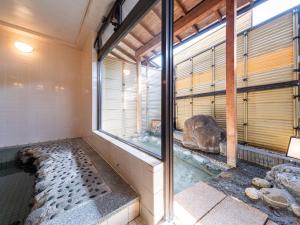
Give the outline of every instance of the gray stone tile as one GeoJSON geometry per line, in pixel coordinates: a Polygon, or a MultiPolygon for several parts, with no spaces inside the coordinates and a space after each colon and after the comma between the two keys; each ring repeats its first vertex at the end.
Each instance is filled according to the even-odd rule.
{"type": "Polygon", "coordinates": [[[174,213],[176,218],[184,224],[193,224],[205,215],[205,214],[226,197],[223,193],[210,186],[202,182],[200,182],[195,185],[175,195],[174,202],[174,213]]]}
{"type": "Polygon", "coordinates": [[[214,208],[205,216],[201,220],[196,223],[199,225],[218,225],[222,224],[223,225],[264,225],[267,219],[267,215],[259,210],[252,207],[239,200],[232,197],[226,197],[223,201],[214,208]]]}

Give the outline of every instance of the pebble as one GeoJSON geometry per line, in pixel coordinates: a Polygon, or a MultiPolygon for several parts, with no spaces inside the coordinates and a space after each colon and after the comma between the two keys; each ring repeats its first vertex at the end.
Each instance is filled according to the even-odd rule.
{"type": "Polygon", "coordinates": [[[253,200],[257,200],[261,198],[261,192],[255,188],[251,187],[247,188],[246,187],[245,192],[246,196],[253,200]]]}
{"type": "Polygon", "coordinates": [[[263,201],[267,203],[269,205],[275,208],[287,208],[289,204],[287,195],[285,193],[283,190],[276,188],[262,188],[261,190],[262,194],[263,198],[262,196],[263,201]]]}
{"type": "Polygon", "coordinates": [[[260,188],[269,188],[271,187],[271,183],[268,181],[264,179],[260,178],[253,178],[252,180],[252,184],[257,187],[260,188]]]}

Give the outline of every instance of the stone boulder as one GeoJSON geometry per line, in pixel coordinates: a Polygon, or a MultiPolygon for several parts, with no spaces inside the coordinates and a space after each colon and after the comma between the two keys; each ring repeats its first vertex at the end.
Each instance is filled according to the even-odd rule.
{"type": "Polygon", "coordinates": [[[152,135],[156,136],[160,136],[161,132],[161,121],[159,120],[153,119],[151,122],[150,129],[150,133],[151,131],[152,135]]]}
{"type": "Polygon", "coordinates": [[[255,200],[261,199],[264,203],[274,208],[282,208],[287,209],[293,212],[296,216],[300,217],[300,168],[294,165],[290,164],[282,164],[273,167],[266,175],[266,179],[257,178],[253,178],[252,183],[255,187],[262,189],[258,190],[252,187],[250,188],[246,188],[245,193],[250,199],[255,200]],[[273,188],[269,187],[273,186],[273,188]]]}
{"type": "Polygon", "coordinates": [[[296,200],[296,201],[300,203],[300,168],[291,164],[282,164],[280,165],[274,166],[268,173],[267,171],[266,179],[273,183],[276,187],[287,190],[296,200]]]}
{"type": "Polygon", "coordinates": [[[216,122],[213,117],[204,115],[196,115],[186,120],[184,124],[183,137],[182,144],[186,147],[206,152],[215,153],[220,153],[220,143],[226,141],[226,134],[224,130],[218,126],[216,122]]]}

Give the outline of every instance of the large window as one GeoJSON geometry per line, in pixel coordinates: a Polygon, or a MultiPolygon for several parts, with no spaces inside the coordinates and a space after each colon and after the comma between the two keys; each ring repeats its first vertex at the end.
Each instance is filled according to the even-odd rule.
{"type": "Polygon", "coordinates": [[[132,29],[128,31],[112,50],[107,53],[100,63],[101,84],[100,85],[101,91],[99,112],[100,118],[100,130],[118,139],[136,147],[161,159],[161,70],[159,66],[150,60],[161,50],[161,42],[159,36],[161,32],[161,3],[157,3],[132,29]],[[156,37],[155,41],[150,46],[149,41],[156,37]]]}

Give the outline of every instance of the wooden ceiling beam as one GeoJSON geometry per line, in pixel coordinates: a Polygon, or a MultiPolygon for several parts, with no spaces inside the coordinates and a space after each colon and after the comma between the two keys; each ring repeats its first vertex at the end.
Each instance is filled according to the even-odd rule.
{"type": "Polygon", "coordinates": [[[134,46],[128,41],[124,39],[120,42],[122,43],[128,47],[129,48],[133,50],[134,51],[136,51],[137,50],[135,46],[134,46]]]}
{"type": "Polygon", "coordinates": [[[136,57],[145,55],[146,54],[150,52],[154,49],[158,47],[160,45],[161,41],[161,33],[159,33],[159,34],[155,36],[148,42],[137,50],[135,56],[136,54],[136,57]]]}
{"type": "Polygon", "coordinates": [[[175,0],[175,1],[177,4],[179,8],[180,8],[184,15],[188,14],[187,13],[187,11],[184,6],[181,2],[180,0],[175,0]]]}
{"type": "Polygon", "coordinates": [[[129,61],[127,60],[118,54],[112,51],[111,50],[110,54],[119,59],[125,61],[129,61]]]}
{"type": "Polygon", "coordinates": [[[158,10],[153,9],[151,10],[158,19],[159,17],[159,20],[161,20],[161,16],[160,15],[157,11],[158,10]]]}
{"type": "Polygon", "coordinates": [[[180,43],[182,41],[179,35],[176,35],[175,37],[175,41],[177,39],[180,43]]]}
{"type": "Polygon", "coordinates": [[[115,49],[116,49],[127,57],[129,58],[135,62],[136,62],[136,60],[135,56],[134,56],[131,54],[125,49],[120,46],[116,46],[115,49]]]}
{"type": "Polygon", "coordinates": [[[158,65],[154,62],[148,57],[147,56],[143,56],[144,60],[145,58],[146,63],[150,65],[150,66],[155,68],[159,68],[159,65],[158,65]]]}
{"type": "Polygon", "coordinates": [[[134,34],[131,32],[128,33],[128,34],[139,43],[142,45],[146,45],[145,44],[142,40],[139,39],[141,38],[139,38],[134,34]]]}
{"type": "Polygon", "coordinates": [[[204,0],[204,1],[200,3],[196,6],[183,17],[180,18],[175,22],[174,27],[174,31],[175,35],[176,35],[185,31],[187,27],[191,27],[199,21],[205,20],[205,18],[206,18],[220,8],[224,7],[225,5],[225,1],[223,0],[204,0]]]}
{"type": "Polygon", "coordinates": [[[193,28],[197,33],[199,30],[199,29],[196,23],[195,25],[194,23],[193,28]]]}
{"type": "Polygon", "coordinates": [[[140,24],[143,28],[143,29],[147,31],[147,33],[149,33],[153,38],[155,35],[155,33],[150,29],[149,28],[147,25],[142,22],[140,24]]]}
{"type": "MultiPolygon", "coordinates": [[[[175,36],[181,33],[187,29],[189,27],[191,27],[199,21],[202,21],[206,19],[209,15],[213,13],[220,8],[225,7],[225,0],[204,0],[204,1],[200,3],[196,6],[184,16],[178,19],[174,24],[174,34],[175,36]]],[[[161,40],[161,34],[158,34],[151,40],[146,44],[138,49],[136,52],[136,56],[138,56],[146,54],[150,52],[160,44],[161,40]]]]}
{"type": "Polygon", "coordinates": [[[223,16],[220,10],[219,9],[215,11],[215,15],[217,16],[219,21],[222,20],[223,16]]]}
{"type": "MultiPolygon", "coordinates": [[[[185,8],[183,4],[182,4],[180,0],[175,0],[175,1],[177,4],[179,8],[180,8],[184,15],[186,15],[188,12],[185,8]]],[[[197,33],[199,29],[198,28],[196,24],[195,23],[192,27],[197,33]]],[[[176,36],[180,42],[180,38],[177,37],[179,37],[177,34],[176,36]]]]}

